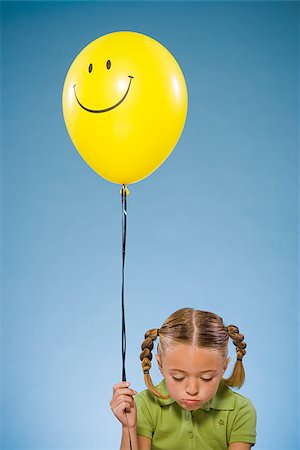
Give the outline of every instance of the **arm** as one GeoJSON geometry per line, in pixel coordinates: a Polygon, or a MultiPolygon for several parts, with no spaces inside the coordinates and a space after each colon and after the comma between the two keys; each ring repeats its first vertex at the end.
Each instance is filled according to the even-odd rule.
{"type": "Polygon", "coordinates": [[[121,443],[120,450],[139,450],[143,450],[143,448],[139,446],[138,440],[136,427],[130,428],[123,426],[122,429],[122,438],[121,443]],[[131,441],[131,449],[130,448],[130,439],[131,441]]]}
{"type": "Polygon", "coordinates": [[[248,443],[237,442],[229,444],[228,449],[229,450],[250,450],[252,446],[252,444],[248,443]]]}
{"type": "Polygon", "coordinates": [[[129,433],[130,433],[131,444],[132,446],[132,450],[151,450],[151,446],[152,440],[149,438],[145,436],[137,435],[137,432],[136,427],[129,429],[127,427],[123,427],[122,430],[122,438],[120,450],[130,450],[130,446],[129,433]]]}
{"type": "Polygon", "coordinates": [[[122,437],[120,450],[139,450],[138,442],[137,438],[136,421],[136,406],[133,397],[137,392],[129,388],[130,383],[124,382],[116,384],[113,388],[113,396],[110,402],[111,409],[113,413],[116,417],[122,424],[122,437]],[[131,448],[130,445],[130,440],[131,442],[131,448]]]}
{"type": "Polygon", "coordinates": [[[151,448],[152,440],[149,438],[145,436],[138,435],[137,437],[138,439],[138,450],[151,450],[151,448]]]}

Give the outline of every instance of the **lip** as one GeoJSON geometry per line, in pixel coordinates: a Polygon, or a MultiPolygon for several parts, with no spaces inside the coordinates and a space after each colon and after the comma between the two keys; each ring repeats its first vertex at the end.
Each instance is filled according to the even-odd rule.
{"type": "Polygon", "coordinates": [[[200,400],[193,400],[183,399],[182,402],[185,405],[190,406],[194,406],[202,403],[201,402],[200,400]]]}

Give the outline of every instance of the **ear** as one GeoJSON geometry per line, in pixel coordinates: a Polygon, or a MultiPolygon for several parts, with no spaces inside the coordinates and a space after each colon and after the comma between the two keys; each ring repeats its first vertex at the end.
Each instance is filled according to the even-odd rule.
{"type": "Polygon", "coordinates": [[[226,370],[227,370],[229,362],[231,361],[231,358],[229,357],[225,359],[223,368],[223,372],[224,374],[226,370]]]}
{"type": "Polygon", "coordinates": [[[156,356],[156,358],[158,365],[160,371],[163,376],[163,372],[161,360],[158,354],[154,355],[156,356]]]}

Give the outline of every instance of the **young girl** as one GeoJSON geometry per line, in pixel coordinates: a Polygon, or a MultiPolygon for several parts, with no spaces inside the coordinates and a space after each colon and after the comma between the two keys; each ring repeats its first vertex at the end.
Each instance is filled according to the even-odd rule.
{"type": "Polygon", "coordinates": [[[246,352],[244,338],[235,325],[225,326],[221,317],[209,312],[185,308],[177,311],[170,316],[159,329],[152,329],[146,332],[142,347],[141,359],[145,382],[148,389],[138,394],[129,387],[130,383],[124,382],[116,384],[113,389],[113,397],[110,403],[112,411],[122,424],[122,437],[121,450],[187,450],[248,450],[255,444],[256,432],[256,412],[250,400],[231,390],[228,386],[240,388],[244,382],[245,376],[242,360],[246,352]],[[159,337],[156,359],[163,378],[159,385],[154,386],[150,374],[153,342],[159,337]],[[231,377],[222,379],[229,362],[228,353],[228,340],[230,336],[236,348],[237,357],[231,377]]]}

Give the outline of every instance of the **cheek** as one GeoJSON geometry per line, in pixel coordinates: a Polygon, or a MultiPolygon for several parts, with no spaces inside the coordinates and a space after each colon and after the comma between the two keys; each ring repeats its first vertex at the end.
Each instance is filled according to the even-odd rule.
{"type": "Polygon", "coordinates": [[[203,400],[207,401],[211,400],[213,396],[214,396],[218,389],[219,383],[219,381],[212,381],[214,382],[202,384],[201,389],[203,400]]]}
{"type": "Polygon", "coordinates": [[[183,390],[183,384],[181,383],[175,382],[174,380],[165,378],[166,385],[169,393],[172,398],[175,398],[178,393],[183,390]]]}

